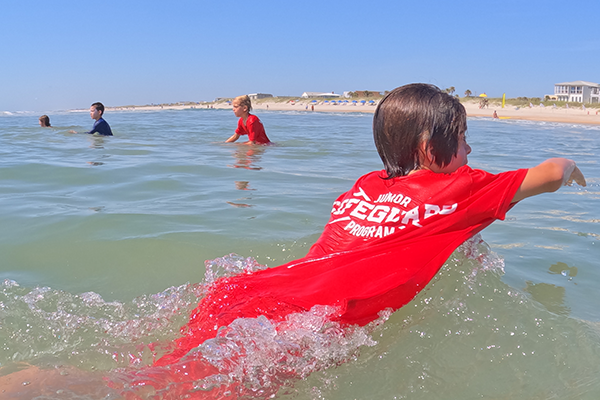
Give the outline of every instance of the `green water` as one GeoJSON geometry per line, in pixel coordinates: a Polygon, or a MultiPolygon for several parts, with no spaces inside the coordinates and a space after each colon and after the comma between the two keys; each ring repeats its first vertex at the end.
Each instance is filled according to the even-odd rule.
{"type": "MultiPolygon", "coordinates": [[[[259,115],[276,145],[255,151],[236,144],[222,144],[238,123],[229,110],[187,110],[179,111],[106,113],[116,137],[100,138],[66,133],[71,129],[87,130],[92,122],[86,113],[60,113],[50,116],[55,129],[39,129],[35,115],[0,115],[0,280],[6,280],[0,291],[0,366],[21,362],[43,365],[69,365],[108,372],[128,364],[114,354],[128,355],[149,363],[136,345],[174,338],[196,302],[194,283],[204,280],[205,261],[235,253],[271,267],[304,256],[327,220],[333,200],[362,174],[381,167],[370,136],[371,115],[266,112],[259,115]]],[[[481,234],[487,244],[468,247],[480,257],[456,252],[425,292],[370,334],[376,345],[355,345],[341,358],[282,389],[278,398],[325,399],[514,399],[596,399],[600,394],[600,310],[599,180],[600,129],[593,127],[476,119],[469,121],[470,165],[493,172],[533,166],[551,156],[574,157],[588,179],[588,188],[573,187],[524,201],[511,210],[506,221],[495,223],[481,234]]]]}

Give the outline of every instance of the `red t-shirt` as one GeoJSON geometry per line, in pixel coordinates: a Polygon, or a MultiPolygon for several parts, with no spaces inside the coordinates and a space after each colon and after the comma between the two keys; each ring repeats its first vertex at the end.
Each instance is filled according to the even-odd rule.
{"type": "Polygon", "coordinates": [[[526,175],[527,170],[510,171],[495,175],[464,166],[451,174],[439,174],[428,171],[419,171],[408,176],[386,180],[384,171],[372,172],[360,178],[348,192],[340,196],[334,203],[331,218],[322,235],[304,258],[273,268],[222,279],[215,283],[193,312],[188,323],[182,329],[183,337],[175,341],[177,350],[159,360],[156,365],[170,364],[199,344],[215,335],[218,327],[227,325],[238,317],[253,318],[262,315],[274,320],[281,320],[290,313],[308,310],[315,305],[331,305],[339,307],[339,314],[335,319],[345,323],[363,325],[377,318],[380,311],[387,308],[398,309],[407,303],[428,284],[454,250],[462,243],[498,219],[503,219],[511,206],[511,201],[526,175]]]}
{"type": "Polygon", "coordinates": [[[510,206],[510,202],[525,176],[527,170],[511,171],[495,175],[482,170],[474,170],[465,165],[451,174],[440,174],[425,170],[417,171],[409,176],[383,180],[387,175],[385,171],[375,171],[361,177],[354,185],[351,190],[343,194],[334,202],[330,219],[321,236],[309,252],[307,257],[317,257],[333,253],[350,250],[377,243],[377,239],[383,239],[391,235],[401,235],[404,240],[420,237],[429,239],[433,236],[448,233],[461,234],[458,245],[497,219],[503,219],[510,206]]]}
{"type": "Polygon", "coordinates": [[[256,144],[266,144],[271,143],[267,136],[263,125],[259,118],[255,115],[249,114],[246,120],[246,124],[244,127],[243,118],[240,118],[238,122],[238,126],[235,133],[239,135],[248,135],[249,141],[252,141],[256,144]]]}

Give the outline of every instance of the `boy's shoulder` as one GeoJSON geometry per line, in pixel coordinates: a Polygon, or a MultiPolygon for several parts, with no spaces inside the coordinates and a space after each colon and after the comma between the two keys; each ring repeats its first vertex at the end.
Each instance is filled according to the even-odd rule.
{"type": "Polygon", "coordinates": [[[356,191],[359,187],[367,191],[373,190],[378,191],[385,189],[393,190],[409,189],[412,191],[425,191],[430,192],[443,189],[450,186],[455,190],[472,190],[497,181],[503,181],[522,180],[527,170],[506,171],[498,174],[494,174],[481,169],[475,169],[465,165],[450,173],[438,173],[427,170],[422,170],[416,171],[406,176],[387,179],[387,174],[385,170],[373,171],[362,176],[357,180],[352,189],[356,191]]]}
{"type": "Polygon", "coordinates": [[[249,114],[247,118],[247,122],[260,122],[260,118],[257,116],[253,114],[249,114]]]}
{"type": "Polygon", "coordinates": [[[378,170],[370,172],[362,176],[357,180],[357,184],[364,182],[374,181],[384,183],[388,186],[417,181],[441,181],[458,179],[473,175],[493,175],[485,171],[474,169],[466,165],[451,173],[438,173],[424,169],[415,171],[407,175],[388,179],[388,173],[384,170],[378,170]]]}

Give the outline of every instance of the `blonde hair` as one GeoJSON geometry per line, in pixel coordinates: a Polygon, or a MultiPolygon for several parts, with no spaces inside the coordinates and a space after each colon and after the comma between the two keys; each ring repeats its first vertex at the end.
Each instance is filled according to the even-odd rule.
{"type": "Polygon", "coordinates": [[[238,102],[238,104],[242,106],[245,106],[249,109],[246,111],[250,112],[252,109],[251,99],[250,99],[248,95],[241,95],[243,96],[238,96],[234,98],[233,102],[238,102]]]}

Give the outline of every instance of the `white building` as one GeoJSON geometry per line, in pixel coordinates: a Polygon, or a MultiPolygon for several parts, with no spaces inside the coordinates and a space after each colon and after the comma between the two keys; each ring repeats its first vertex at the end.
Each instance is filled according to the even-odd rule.
{"type": "Polygon", "coordinates": [[[251,99],[255,99],[270,98],[274,96],[272,94],[256,93],[248,94],[248,95],[251,99]]]}
{"type": "Polygon", "coordinates": [[[315,98],[319,97],[323,98],[340,97],[342,96],[340,94],[336,94],[332,92],[331,93],[327,92],[326,93],[320,92],[305,92],[300,96],[303,98],[315,98]]]}
{"type": "Polygon", "coordinates": [[[554,93],[558,101],[585,103],[600,103],[600,84],[584,81],[574,81],[572,82],[556,83],[554,89],[554,93]]]}

